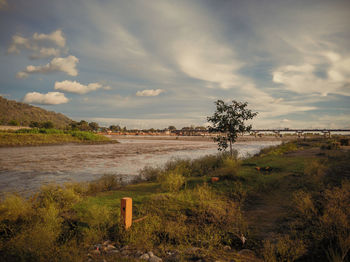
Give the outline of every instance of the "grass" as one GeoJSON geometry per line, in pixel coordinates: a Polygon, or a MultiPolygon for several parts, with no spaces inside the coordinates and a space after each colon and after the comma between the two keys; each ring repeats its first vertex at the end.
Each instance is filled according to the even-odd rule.
{"type": "MultiPolygon", "coordinates": [[[[326,259],[330,261],[345,261],[349,260],[350,236],[350,208],[350,185],[348,173],[350,160],[350,153],[341,149],[320,149],[327,141],[316,141],[303,141],[264,150],[256,156],[240,161],[225,155],[207,156],[201,159],[171,161],[161,168],[148,167],[141,171],[141,177],[148,180],[129,185],[122,185],[116,177],[106,175],[94,182],[45,187],[31,198],[27,199],[14,195],[7,196],[0,204],[0,255],[6,261],[85,261],[90,246],[110,239],[119,247],[127,245],[137,250],[153,250],[166,259],[169,250],[178,250],[180,261],[198,260],[247,261],[238,251],[242,249],[252,249],[255,254],[251,261],[258,258],[268,261],[322,261],[326,259]],[[121,197],[133,197],[133,219],[146,218],[125,231],[120,221],[120,201],[121,197]],[[248,240],[243,245],[240,239],[242,233],[248,240]],[[219,176],[219,181],[212,183],[211,176],[219,176]]],[[[118,255],[108,257],[109,261],[134,261],[118,255]]],[[[95,257],[97,262],[102,258],[95,257]]]]}
{"type": "Polygon", "coordinates": [[[22,129],[15,132],[0,132],[0,146],[22,146],[45,145],[59,144],[70,143],[95,143],[112,142],[109,138],[91,132],[81,131],[66,131],[55,129],[38,129],[22,129]]]}

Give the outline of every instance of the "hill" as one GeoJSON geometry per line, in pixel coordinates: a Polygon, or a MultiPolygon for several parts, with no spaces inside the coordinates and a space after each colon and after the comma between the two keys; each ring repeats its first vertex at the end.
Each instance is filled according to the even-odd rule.
{"type": "Polygon", "coordinates": [[[0,125],[19,124],[19,125],[28,126],[32,122],[42,122],[51,121],[54,125],[54,126],[58,128],[63,128],[73,121],[64,115],[60,113],[56,113],[51,111],[48,111],[39,107],[32,106],[24,103],[18,102],[12,100],[8,100],[0,96],[0,125]]]}

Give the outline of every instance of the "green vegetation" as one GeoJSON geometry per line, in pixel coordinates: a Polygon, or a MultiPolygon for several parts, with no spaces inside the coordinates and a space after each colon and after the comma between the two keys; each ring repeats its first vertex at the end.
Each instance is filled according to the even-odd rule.
{"type": "Polygon", "coordinates": [[[32,106],[27,104],[14,101],[6,99],[0,96],[0,125],[8,125],[19,126],[17,125],[26,126],[38,124],[32,127],[46,127],[39,124],[40,123],[45,123],[49,122],[54,126],[46,126],[48,129],[53,127],[58,128],[64,128],[70,124],[72,120],[62,114],[49,111],[43,109],[39,107],[32,106]]]}
{"type": "Polygon", "coordinates": [[[209,132],[219,133],[225,135],[218,135],[214,137],[214,140],[218,142],[218,149],[221,151],[225,151],[229,145],[230,151],[230,155],[233,156],[233,144],[237,139],[238,135],[250,131],[252,126],[245,123],[246,121],[254,118],[258,113],[250,110],[246,108],[248,104],[246,101],[245,103],[232,100],[232,104],[226,104],[223,100],[218,100],[215,102],[216,106],[216,110],[212,117],[207,117],[207,121],[213,125],[209,127],[209,132]]]}
{"type": "Polygon", "coordinates": [[[14,132],[4,131],[0,131],[0,146],[21,146],[42,145],[70,143],[95,143],[112,142],[111,140],[104,136],[96,134],[91,132],[83,131],[67,131],[56,129],[35,128],[31,129],[21,129],[14,132]]]}
{"type": "MultiPolygon", "coordinates": [[[[43,187],[40,192],[27,199],[14,195],[7,195],[0,204],[0,256],[5,261],[86,261],[93,245],[110,239],[118,248],[128,246],[142,251],[153,250],[167,262],[169,250],[178,250],[178,259],[173,261],[195,261],[201,259],[208,261],[254,261],[258,258],[268,261],[348,261],[350,245],[350,186],[349,175],[350,153],[343,148],[324,149],[328,142],[320,139],[293,142],[264,150],[258,155],[242,160],[223,154],[192,160],[174,159],[161,168],[146,167],[140,173],[139,182],[123,186],[115,176],[106,175],[95,182],[43,187]],[[145,218],[126,231],[120,221],[120,199],[126,196],[133,198],[133,219],[145,218]],[[242,249],[251,249],[255,254],[251,258],[237,252],[242,249]],[[221,180],[211,183],[211,176],[218,176],[221,180]],[[240,239],[242,235],[248,239],[244,244],[240,239]]],[[[127,258],[120,253],[91,255],[92,261],[138,261],[131,258],[127,258]]]]}

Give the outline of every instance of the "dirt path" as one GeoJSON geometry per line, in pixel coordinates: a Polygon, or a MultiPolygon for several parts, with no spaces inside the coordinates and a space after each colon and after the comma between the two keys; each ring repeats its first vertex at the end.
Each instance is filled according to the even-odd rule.
{"type": "MultiPolygon", "coordinates": [[[[292,172],[290,172],[283,175],[283,177],[278,182],[278,186],[272,188],[266,192],[259,193],[249,196],[244,205],[244,215],[247,221],[252,236],[257,239],[273,239],[280,229],[287,225],[288,212],[296,187],[302,178],[301,174],[299,174],[292,172]]],[[[311,159],[317,156],[320,152],[320,148],[310,148],[285,154],[284,157],[302,157],[311,159]]]]}
{"type": "Polygon", "coordinates": [[[288,213],[288,209],[287,204],[291,201],[291,196],[285,193],[281,190],[276,191],[268,194],[262,194],[258,196],[251,197],[248,201],[244,214],[249,226],[250,232],[255,238],[260,239],[268,239],[272,238],[283,224],[283,220],[287,217],[288,213]]]}

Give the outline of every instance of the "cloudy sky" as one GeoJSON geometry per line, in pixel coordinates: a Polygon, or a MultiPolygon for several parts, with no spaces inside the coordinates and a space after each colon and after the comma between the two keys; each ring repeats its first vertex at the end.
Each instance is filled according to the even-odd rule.
{"type": "Polygon", "coordinates": [[[260,113],[253,123],[253,128],[282,128],[286,127],[323,128],[350,128],[350,2],[333,0],[302,1],[258,0],[254,1],[214,0],[170,0],[119,0],[74,0],[47,1],[43,0],[0,0],[0,94],[6,98],[37,105],[49,110],[63,113],[75,120],[96,121],[102,125],[118,124],[132,128],[163,128],[173,124],[179,128],[190,125],[206,125],[206,116],[211,115],[215,109],[214,103],[217,99],[247,101],[250,108],[260,113]]]}

